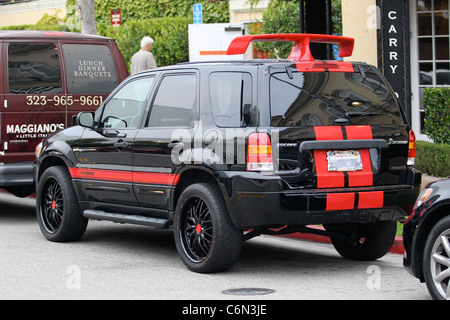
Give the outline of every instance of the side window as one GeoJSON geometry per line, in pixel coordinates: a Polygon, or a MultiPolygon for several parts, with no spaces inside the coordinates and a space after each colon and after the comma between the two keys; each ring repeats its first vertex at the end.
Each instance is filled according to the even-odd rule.
{"type": "Polygon", "coordinates": [[[158,127],[189,126],[193,126],[196,114],[197,106],[197,78],[195,74],[180,74],[178,75],[168,75],[163,78],[156,94],[151,111],[147,127],[158,127]]]}
{"type": "Polygon", "coordinates": [[[103,109],[103,112],[100,123],[100,127],[105,128],[137,128],[140,122],[146,103],[147,96],[154,82],[154,77],[147,78],[141,78],[128,83],[117,92],[106,104],[103,109]]]}
{"type": "Polygon", "coordinates": [[[210,75],[210,97],[214,120],[217,126],[222,127],[244,127],[249,125],[249,114],[252,101],[252,86],[251,75],[247,73],[233,72],[215,72],[210,75]]]}
{"type": "Polygon", "coordinates": [[[11,43],[8,47],[8,80],[9,92],[15,94],[56,94],[61,93],[62,89],[61,76],[61,71],[57,47],[52,43],[11,43]]]}
{"type": "Polygon", "coordinates": [[[109,94],[119,84],[116,69],[112,55],[109,48],[105,45],[81,44],[63,44],[63,51],[68,82],[68,89],[70,94],[109,94]]]}

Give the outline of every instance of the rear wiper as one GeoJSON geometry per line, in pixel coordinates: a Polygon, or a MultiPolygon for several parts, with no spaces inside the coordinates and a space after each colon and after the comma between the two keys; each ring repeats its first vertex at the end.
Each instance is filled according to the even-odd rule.
{"type": "Polygon", "coordinates": [[[345,115],[347,117],[351,117],[368,116],[376,116],[385,115],[385,113],[379,112],[346,112],[345,115]]]}

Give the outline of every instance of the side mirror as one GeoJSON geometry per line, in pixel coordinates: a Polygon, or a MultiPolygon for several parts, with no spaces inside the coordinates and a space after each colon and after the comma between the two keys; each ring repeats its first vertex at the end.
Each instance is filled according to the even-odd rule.
{"type": "Polygon", "coordinates": [[[75,120],[74,125],[79,125],[81,126],[90,128],[93,127],[94,123],[94,113],[92,112],[80,112],[76,117],[76,122],[75,120]]]}

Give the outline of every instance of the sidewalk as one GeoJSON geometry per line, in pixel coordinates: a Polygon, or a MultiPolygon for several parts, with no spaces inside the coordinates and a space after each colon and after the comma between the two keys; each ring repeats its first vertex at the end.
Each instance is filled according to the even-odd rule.
{"type": "MultiPolygon", "coordinates": [[[[307,240],[326,243],[332,243],[329,237],[318,235],[312,234],[294,233],[286,236],[295,239],[307,240]]],[[[392,247],[389,252],[397,254],[403,254],[404,250],[402,236],[396,236],[394,243],[392,247]]],[[[422,173],[422,181],[421,188],[423,189],[428,183],[436,181],[442,179],[442,178],[430,176],[422,173]]],[[[323,230],[323,227],[319,226],[314,226],[317,228],[323,230]]]]}

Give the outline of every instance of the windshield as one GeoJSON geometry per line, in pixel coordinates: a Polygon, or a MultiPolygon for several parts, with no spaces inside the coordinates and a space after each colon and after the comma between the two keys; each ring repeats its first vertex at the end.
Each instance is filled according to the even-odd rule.
{"type": "Polygon", "coordinates": [[[397,125],[403,123],[401,113],[390,89],[376,71],[371,70],[353,73],[345,72],[281,72],[272,74],[270,81],[271,124],[277,127],[300,126],[358,125],[397,125]]]}

